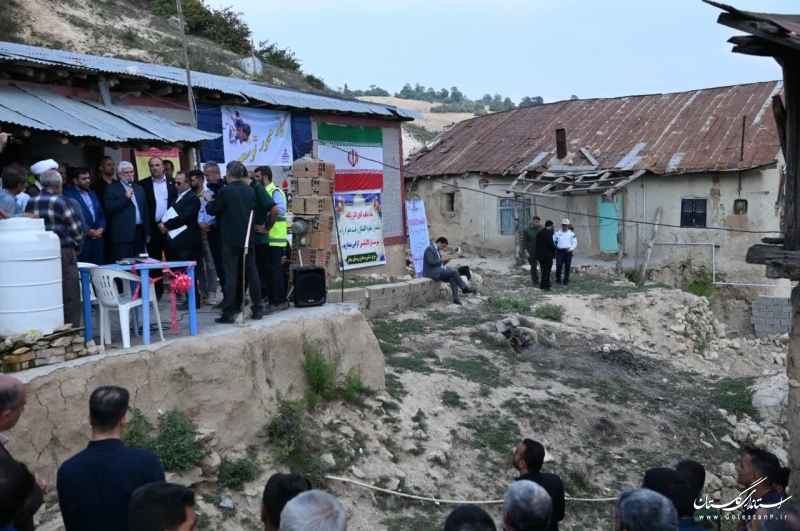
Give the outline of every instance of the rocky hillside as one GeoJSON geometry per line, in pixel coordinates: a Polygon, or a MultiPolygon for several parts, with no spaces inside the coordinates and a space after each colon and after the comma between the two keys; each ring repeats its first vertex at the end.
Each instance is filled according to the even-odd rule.
{"type": "MultiPolygon", "coordinates": [[[[7,0],[0,22],[0,39],[32,45],[124,59],[183,67],[182,50],[179,29],[168,25],[168,16],[154,16],[150,10],[150,0],[7,0]]],[[[189,58],[192,69],[214,74],[245,77],[237,65],[242,56],[231,52],[218,44],[192,34],[190,27],[189,36],[189,58]]],[[[267,65],[265,75],[258,80],[271,84],[315,92],[334,93],[315,78],[297,70],[287,70],[267,65]]]]}

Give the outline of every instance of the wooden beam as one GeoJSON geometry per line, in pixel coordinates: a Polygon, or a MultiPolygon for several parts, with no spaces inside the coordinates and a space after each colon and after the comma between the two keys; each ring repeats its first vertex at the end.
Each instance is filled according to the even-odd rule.
{"type": "Polygon", "coordinates": [[[770,279],[787,279],[793,281],[800,281],[800,269],[788,263],[780,261],[776,261],[766,265],[766,277],[770,279]]]}
{"type": "Polygon", "coordinates": [[[624,188],[640,177],[646,173],[646,170],[640,170],[621,181],[615,185],[608,191],[604,193],[604,196],[609,197],[616,193],[616,191],[624,188]]]}
{"type": "Polygon", "coordinates": [[[800,63],[793,61],[786,61],[783,68],[784,80],[784,93],[786,100],[786,119],[785,123],[786,137],[786,193],[785,202],[786,206],[785,219],[785,238],[784,249],[789,250],[800,250],[800,205],[796,204],[800,196],[800,167],[800,105],[800,63]]]}
{"type": "Polygon", "coordinates": [[[749,248],[746,257],[746,263],[764,265],[774,262],[781,262],[789,264],[795,264],[800,270],[800,251],[786,250],[777,245],[763,244],[755,244],[749,248]]]}
{"type": "Polygon", "coordinates": [[[583,147],[585,148],[580,148],[580,150],[589,162],[596,167],[600,166],[599,165],[598,161],[594,158],[587,148],[583,147]]]}
{"type": "Polygon", "coordinates": [[[591,187],[590,185],[590,190],[593,190],[599,187],[601,182],[605,181],[610,177],[611,173],[612,172],[605,172],[591,187]]]}
{"type": "Polygon", "coordinates": [[[718,23],[736,29],[765,40],[787,48],[787,51],[792,50],[800,52],[800,43],[795,43],[790,38],[782,37],[780,33],[775,35],[758,28],[755,21],[745,19],[739,16],[728,13],[721,13],[718,19],[718,23]]]}
{"type": "Polygon", "coordinates": [[[761,239],[762,243],[766,244],[775,245],[783,245],[784,243],[784,238],[765,237],[761,239]]]}
{"type": "Polygon", "coordinates": [[[786,155],[786,131],[785,127],[786,121],[786,111],[780,94],[776,94],[772,99],[772,108],[781,147],[781,151],[785,161],[786,155]]]}

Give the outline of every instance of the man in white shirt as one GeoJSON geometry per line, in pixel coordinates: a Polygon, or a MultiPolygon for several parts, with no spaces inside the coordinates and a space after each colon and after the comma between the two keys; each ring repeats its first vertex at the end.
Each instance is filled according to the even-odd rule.
{"type": "Polygon", "coordinates": [[[556,284],[562,284],[561,275],[562,277],[562,268],[564,268],[564,276],[563,285],[567,286],[569,283],[571,263],[574,250],[577,248],[577,239],[574,233],[569,229],[570,223],[569,219],[562,220],[561,230],[555,233],[553,237],[554,242],[557,248],[556,255],[556,284]]]}

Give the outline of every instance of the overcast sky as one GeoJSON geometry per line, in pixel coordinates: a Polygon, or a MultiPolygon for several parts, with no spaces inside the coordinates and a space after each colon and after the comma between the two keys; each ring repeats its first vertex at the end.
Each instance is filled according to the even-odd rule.
{"type": "MultiPolygon", "coordinates": [[[[541,95],[547,103],[569,98],[573,93],[583,98],[659,93],[778,79],[782,76],[775,60],[732,54],[727,39],[738,32],[715,23],[721,10],[695,0],[362,0],[210,0],[212,7],[231,6],[243,12],[257,42],[267,39],[294,50],[305,71],[323,78],[329,86],[356,89],[375,84],[395,93],[407,82],[448,89],[455,85],[471,99],[498,92],[518,102],[521,97],[541,95]]],[[[799,0],[725,0],[744,10],[785,13],[800,12],[799,0]]]]}

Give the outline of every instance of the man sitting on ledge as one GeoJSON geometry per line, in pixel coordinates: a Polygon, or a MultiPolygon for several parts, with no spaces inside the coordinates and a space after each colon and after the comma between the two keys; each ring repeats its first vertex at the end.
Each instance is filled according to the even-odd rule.
{"type": "Polygon", "coordinates": [[[441,251],[448,246],[448,240],[443,237],[439,237],[436,241],[427,248],[424,253],[423,270],[423,276],[430,279],[444,281],[449,280],[453,296],[453,302],[460,305],[458,289],[460,288],[463,294],[475,293],[473,289],[468,288],[456,270],[445,269],[445,265],[450,261],[450,257],[442,257],[441,251]]]}

